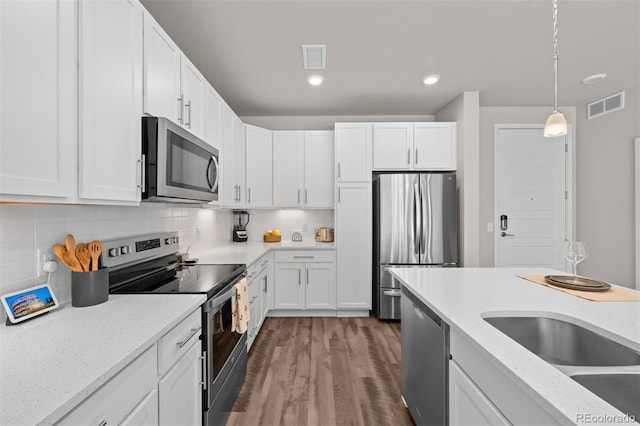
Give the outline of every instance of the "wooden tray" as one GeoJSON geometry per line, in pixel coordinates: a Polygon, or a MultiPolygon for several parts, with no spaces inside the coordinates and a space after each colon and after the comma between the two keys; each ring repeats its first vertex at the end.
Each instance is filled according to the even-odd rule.
{"type": "Polygon", "coordinates": [[[602,291],[606,291],[611,288],[610,284],[600,281],[593,280],[588,278],[578,276],[574,281],[574,276],[568,275],[548,275],[543,278],[548,284],[556,286],[575,290],[601,292],[602,291]]]}
{"type": "Polygon", "coordinates": [[[281,242],[281,236],[265,236],[267,235],[263,236],[264,240],[264,242],[281,242]]]}

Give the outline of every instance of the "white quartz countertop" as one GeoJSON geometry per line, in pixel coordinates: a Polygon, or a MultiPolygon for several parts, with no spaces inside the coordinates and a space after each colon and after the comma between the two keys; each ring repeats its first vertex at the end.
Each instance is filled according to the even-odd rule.
{"type": "Polygon", "coordinates": [[[108,301],[96,306],[75,308],[68,304],[33,320],[13,326],[0,325],[0,425],[21,425],[53,424],[133,360],[185,317],[205,302],[206,295],[116,295],[111,294],[108,301]]]}
{"type": "Polygon", "coordinates": [[[231,242],[217,245],[216,247],[190,254],[191,257],[199,258],[198,263],[202,264],[211,263],[216,263],[221,264],[228,263],[235,264],[233,263],[245,264],[249,266],[270,250],[315,250],[319,249],[326,250],[335,249],[335,243],[322,243],[313,241],[305,242],[296,242],[285,241],[276,243],[252,242],[231,242]]]}
{"type": "Polygon", "coordinates": [[[621,412],[605,402],[558,370],[517,343],[485,321],[483,317],[506,315],[522,316],[526,314],[549,316],[582,325],[621,343],[640,351],[640,302],[593,302],[535,283],[516,277],[525,274],[546,274],[559,272],[545,269],[477,268],[390,268],[391,272],[415,295],[448,323],[451,329],[461,333],[473,346],[489,355],[489,359],[505,372],[562,423],[575,423],[577,413],[591,413],[595,415],[622,416],[621,412]]]}

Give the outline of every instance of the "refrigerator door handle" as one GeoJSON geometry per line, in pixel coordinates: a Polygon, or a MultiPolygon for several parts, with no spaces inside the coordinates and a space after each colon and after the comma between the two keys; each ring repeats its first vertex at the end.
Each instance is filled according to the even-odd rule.
{"type": "Polygon", "coordinates": [[[420,194],[419,183],[414,185],[413,220],[413,226],[414,248],[414,253],[420,255],[421,253],[420,243],[421,223],[417,222],[420,221],[421,215],[420,194]]]}
{"type": "Polygon", "coordinates": [[[420,256],[419,263],[423,263],[424,251],[424,238],[425,226],[424,219],[423,202],[422,183],[419,179],[418,187],[419,199],[419,212],[420,228],[418,242],[419,240],[419,252],[420,256]]]}

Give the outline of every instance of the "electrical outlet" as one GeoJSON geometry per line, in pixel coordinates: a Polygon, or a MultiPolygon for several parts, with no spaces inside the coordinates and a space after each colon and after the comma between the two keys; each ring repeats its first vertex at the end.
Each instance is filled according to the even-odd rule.
{"type": "Polygon", "coordinates": [[[46,250],[37,249],[36,258],[36,277],[39,277],[43,275],[43,267],[46,262],[53,261],[55,260],[53,254],[50,250],[46,250]]]}

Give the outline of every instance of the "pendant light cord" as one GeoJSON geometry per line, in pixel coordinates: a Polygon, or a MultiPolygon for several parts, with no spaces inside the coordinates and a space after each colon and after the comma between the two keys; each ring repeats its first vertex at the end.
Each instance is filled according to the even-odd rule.
{"type": "Polygon", "coordinates": [[[554,53],[554,58],[553,56],[554,64],[554,113],[558,111],[558,28],[557,5],[557,0],[553,0],[553,21],[554,27],[553,31],[554,53]]]}

